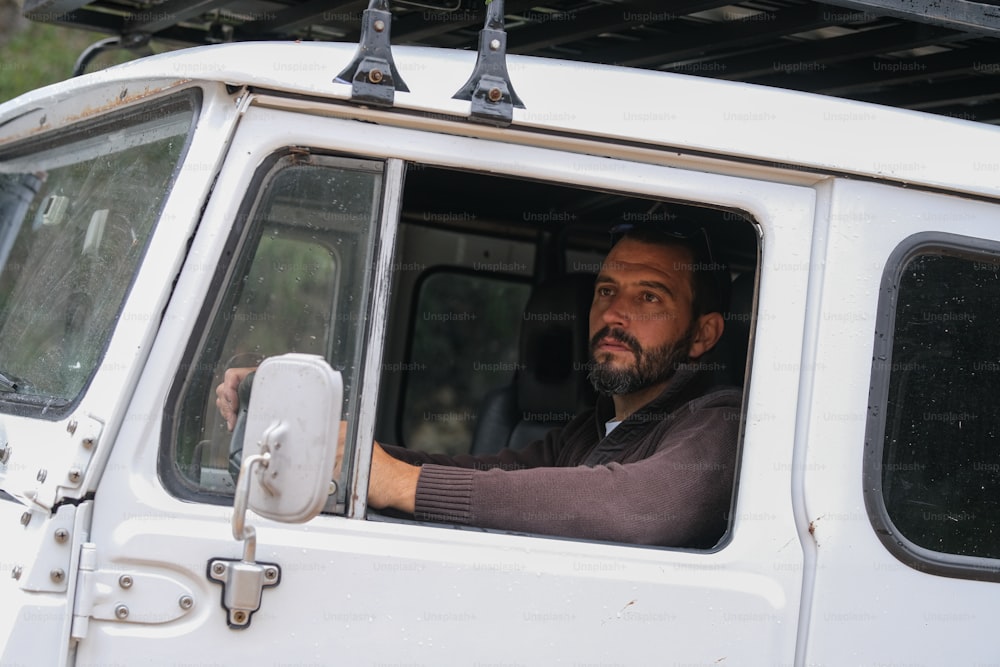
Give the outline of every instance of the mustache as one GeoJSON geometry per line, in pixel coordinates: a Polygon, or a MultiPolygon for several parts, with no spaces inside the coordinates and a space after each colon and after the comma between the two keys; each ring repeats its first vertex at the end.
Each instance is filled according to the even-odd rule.
{"type": "Polygon", "coordinates": [[[617,341],[625,345],[632,351],[638,355],[642,352],[642,348],[639,342],[631,335],[625,331],[617,328],[613,329],[606,325],[596,333],[592,338],[590,342],[590,349],[593,353],[600,340],[607,338],[617,341]]]}

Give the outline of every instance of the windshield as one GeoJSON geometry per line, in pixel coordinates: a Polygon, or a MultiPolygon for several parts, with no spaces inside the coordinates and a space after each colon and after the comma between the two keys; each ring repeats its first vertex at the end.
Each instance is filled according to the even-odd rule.
{"type": "Polygon", "coordinates": [[[0,156],[0,376],[0,404],[58,409],[75,401],[99,364],[130,284],[143,255],[191,131],[194,112],[192,95],[186,95],[104,120],[29,149],[21,148],[16,157],[0,156]]]}

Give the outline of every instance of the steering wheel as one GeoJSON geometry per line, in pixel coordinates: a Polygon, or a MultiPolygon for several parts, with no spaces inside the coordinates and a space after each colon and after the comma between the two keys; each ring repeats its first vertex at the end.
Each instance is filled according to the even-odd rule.
{"type": "Polygon", "coordinates": [[[237,391],[239,404],[236,422],[232,434],[228,459],[229,463],[229,471],[234,483],[237,482],[242,462],[242,453],[249,403],[255,371],[252,371],[243,378],[239,384],[237,391]]]}

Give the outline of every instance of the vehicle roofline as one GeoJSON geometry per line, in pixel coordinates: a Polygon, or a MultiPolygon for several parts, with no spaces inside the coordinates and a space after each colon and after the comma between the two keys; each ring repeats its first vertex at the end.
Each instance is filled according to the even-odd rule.
{"type": "MultiPolygon", "coordinates": [[[[507,65],[513,87],[527,108],[514,110],[512,126],[627,142],[829,173],[841,173],[1000,198],[1000,127],[949,117],[802,92],[685,74],[510,54],[507,65]]],[[[345,101],[350,98],[350,85],[332,81],[350,61],[358,47],[352,43],[287,41],[222,44],[187,48],[146,57],[42,88],[0,105],[0,143],[4,123],[31,104],[42,107],[87,89],[138,81],[158,80],[165,89],[189,81],[223,83],[322,99],[345,101]]],[[[476,56],[475,52],[433,47],[395,46],[393,54],[398,70],[411,92],[396,92],[395,107],[411,111],[461,117],[468,115],[469,102],[451,98],[471,74],[476,56]]]]}

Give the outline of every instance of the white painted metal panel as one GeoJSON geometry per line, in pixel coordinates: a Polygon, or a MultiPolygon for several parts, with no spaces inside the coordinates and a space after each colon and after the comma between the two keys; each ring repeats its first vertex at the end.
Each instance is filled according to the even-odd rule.
{"type": "Polygon", "coordinates": [[[142,627],[95,620],[80,647],[81,662],[99,661],[105,654],[172,665],[196,657],[205,663],[251,661],[263,655],[291,663],[530,664],[755,662],[761,655],[782,663],[793,660],[803,561],[790,495],[797,366],[771,367],[781,354],[799,357],[806,284],[774,273],[786,257],[808,256],[815,194],[809,189],[533,148],[370,125],[346,121],[251,107],[235,136],[235,145],[191,249],[189,269],[182,275],[129,413],[148,417],[126,420],[110,464],[133,473],[104,478],[93,533],[102,568],[143,573],[167,572],[197,592],[193,611],[180,622],[142,627]],[[229,508],[187,502],[168,495],[155,475],[166,388],[194,331],[193,315],[207,295],[206,269],[220,260],[235,204],[244,197],[255,167],[270,152],[290,144],[333,149],[363,156],[399,158],[745,209],[763,226],[765,271],[761,289],[761,318],[734,530],[729,543],[715,553],[696,553],[327,516],[296,527],[257,520],[257,559],[282,565],[282,583],[264,591],[261,608],[246,631],[227,628],[217,585],[205,578],[208,559],[239,556],[242,546],[230,538],[229,508]]]}
{"type": "Polygon", "coordinates": [[[811,380],[813,397],[803,434],[805,503],[817,545],[817,573],[807,662],[817,664],[982,665],[994,663],[998,652],[992,628],[999,589],[996,583],[943,577],[904,565],[881,544],[869,519],[863,495],[862,472],[879,287],[889,256],[907,237],[918,232],[936,230],[978,238],[999,240],[998,206],[951,196],[913,192],[877,184],[839,181],[829,190],[829,208],[819,212],[827,231],[816,234],[825,240],[818,252],[826,264],[822,284],[815,290],[815,345],[807,357],[815,372],[811,380]]]}

